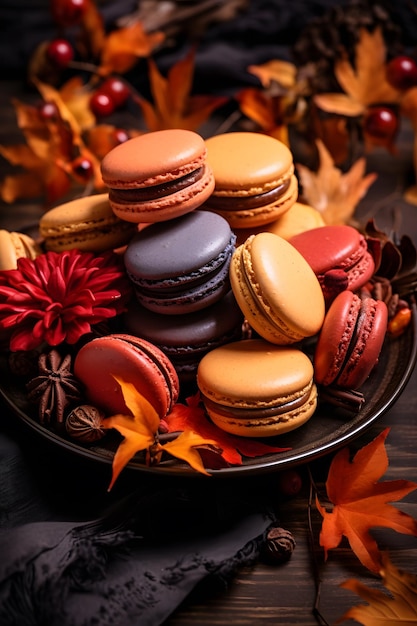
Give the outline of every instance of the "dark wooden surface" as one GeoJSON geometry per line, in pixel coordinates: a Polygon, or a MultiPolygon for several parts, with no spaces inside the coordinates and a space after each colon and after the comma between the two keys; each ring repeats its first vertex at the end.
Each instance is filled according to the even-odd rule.
{"type": "MultiPolygon", "coordinates": [[[[285,564],[274,566],[259,563],[238,573],[228,588],[209,593],[196,590],[166,623],[170,626],[204,625],[229,626],[252,626],[256,624],[297,624],[301,626],[310,626],[318,623],[312,613],[316,593],[314,564],[318,565],[321,582],[320,610],[327,623],[334,623],[350,607],[361,602],[357,596],[339,588],[340,583],[352,577],[372,586],[380,586],[379,580],[365,571],[345,543],[330,553],[328,561],[324,563],[322,549],[317,545],[321,519],[314,507],[312,513],[315,560],[311,546],[308,519],[309,491],[309,470],[319,486],[323,486],[331,456],[312,462],[309,468],[303,466],[298,469],[303,479],[303,488],[296,498],[279,500],[279,512],[281,524],[293,533],[297,544],[291,559],[285,564]]],[[[368,157],[369,169],[378,171],[379,179],[357,209],[359,219],[364,220],[374,215],[380,228],[409,233],[417,243],[417,207],[403,202],[402,191],[413,181],[412,148],[409,132],[406,128],[400,138],[398,155],[394,156],[379,151],[368,157]]],[[[361,447],[387,427],[391,428],[387,443],[387,448],[390,464],[384,479],[406,479],[417,482],[417,372],[415,370],[397,403],[365,433],[352,444],[352,449],[361,447]]],[[[388,551],[393,563],[417,575],[417,539],[386,530],[375,530],[374,534],[382,548],[388,551]]],[[[38,202],[23,203],[19,202],[12,205],[0,204],[0,228],[19,230],[38,221],[43,209],[38,202]]],[[[14,95],[25,97],[25,93],[20,84],[3,84],[0,94],[0,143],[5,144],[17,141],[16,121],[9,99],[14,95]]],[[[273,474],[254,478],[238,478],[235,486],[246,490],[270,489],[272,498],[276,498],[278,476],[273,474]]],[[[59,472],[77,474],[76,459],[55,458],[52,454],[51,459],[43,458],[41,462],[48,467],[49,475],[59,472]]],[[[14,418],[5,407],[1,407],[2,424],[7,424],[13,435],[25,437],[27,446],[31,447],[30,434],[21,431],[13,422],[14,418]]],[[[417,519],[417,491],[396,505],[417,519]]],[[[0,180],[10,168],[6,161],[0,160],[0,180]]],[[[38,466],[34,472],[35,481],[40,474],[38,466]]]]}

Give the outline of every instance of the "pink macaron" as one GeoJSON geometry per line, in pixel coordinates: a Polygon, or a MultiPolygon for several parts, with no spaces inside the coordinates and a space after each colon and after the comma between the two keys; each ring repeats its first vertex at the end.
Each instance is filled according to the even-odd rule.
{"type": "Polygon", "coordinates": [[[106,154],[101,163],[102,180],[109,189],[109,202],[116,216],[128,222],[141,223],[150,223],[168,220],[188,213],[204,203],[214,190],[214,176],[206,161],[207,150],[203,138],[195,132],[182,129],[169,129],[142,134],[119,145],[106,154]]]}
{"type": "Polygon", "coordinates": [[[176,371],[169,359],[159,348],[149,342],[127,334],[113,334],[93,339],[84,345],[77,354],[74,363],[74,373],[84,386],[86,395],[90,403],[102,409],[108,415],[121,414],[129,414],[122,393],[119,383],[115,380],[114,376],[134,385],[140,394],[144,396],[154,407],[161,419],[169,413],[178,398],[179,392],[179,383],[176,371]]]}
{"type": "Polygon", "coordinates": [[[375,267],[374,260],[368,249],[365,237],[356,229],[348,225],[326,225],[297,234],[288,241],[298,250],[307,261],[318,278],[327,304],[331,302],[337,294],[346,289],[354,292],[367,283],[374,273],[375,267]]]}
{"type": "Polygon", "coordinates": [[[326,386],[333,384],[346,389],[359,389],[367,379],[377,362],[381,351],[386,333],[388,320],[388,311],[385,303],[370,297],[361,297],[347,289],[336,296],[328,310],[315,348],[314,361],[315,380],[319,384],[326,386]]]}

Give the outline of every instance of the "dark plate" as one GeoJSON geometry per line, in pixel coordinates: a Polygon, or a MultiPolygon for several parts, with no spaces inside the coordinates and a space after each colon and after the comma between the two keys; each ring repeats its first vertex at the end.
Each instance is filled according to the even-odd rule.
{"type": "MultiPolygon", "coordinates": [[[[312,418],[302,427],[292,432],[273,439],[263,440],[272,445],[290,449],[289,451],[270,454],[252,459],[245,458],[242,465],[212,470],[214,476],[224,476],[258,474],[280,470],[316,459],[345,445],[363,432],[392,406],[401,394],[414,368],[417,354],[417,318],[416,309],[414,306],[412,324],[402,336],[394,339],[387,337],[377,366],[361,389],[365,399],[365,403],[357,414],[329,405],[321,404],[312,418]]],[[[0,392],[11,409],[34,431],[53,445],[82,457],[106,464],[111,464],[118,440],[108,435],[101,441],[93,445],[83,445],[68,439],[65,435],[46,428],[37,422],[34,408],[28,404],[23,383],[8,373],[6,358],[3,354],[0,367],[1,379],[0,392]]],[[[138,455],[127,465],[130,470],[159,474],[164,473],[175,476],[196,476],[196,472],[186,465],[174,460],[165,461],[154,467],[146,467],[143,456],[138,455]]]]}

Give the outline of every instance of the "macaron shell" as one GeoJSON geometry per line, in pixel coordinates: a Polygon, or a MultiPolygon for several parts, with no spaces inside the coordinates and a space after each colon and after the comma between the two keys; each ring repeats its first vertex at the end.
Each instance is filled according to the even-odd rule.
{"type": "Polygon", "coordinates": [[[289,178],[293,173],[293,160],[292,153],[285,144],[270,136],[259,133],[243,132],[235,132],[216,135],[206,139],[207,153],[207,160],[213,171],[216,183],[215,194],[227,197],[259,194],[274,188],[289,178]]]}
{"type": "Polygon", "coordinates": [[[143,201],[131,199],[130,201],[122,202],[118,200],[116,195],[110,188],[109,197],[114,214],[126,222],[137,223],[152,223],[166,221],[181,216],[198,208],[209,198],[214,188],[214,179],[212,171],[207,165],[203,165],[204,168],[203,177],[193,184],[186,187],[177,192],[171,193],[153,200],[143,201]]]}
{"type": "Polygon", "coordinates": [[[135,226],[119,219],[113,212],[109,202],[107,194],[99,194],[75,199],[69,202],[59,205],[43,214],[39,221],[39,230],[46,249],[58,252],[71,249],[77,249],[82,251],[101,252],[118,248],[123,246],[130,240],[137,230],[135,226]]]}
{"type": "Polygon", "coordinates": [[[223,216],[228,221],[232,228],[240,229],[246,227],[250,224],[253,227],[258,227],[271,223],[290,209],[296,200],[298,195],[298,181],[293,174],[290,178],[289,187],[275,202],[259,207],[251,209],[239,210],[223,210],[214,209],[210,207],[210,197],[207,201],[205,207],[223,216]]]}
{"type": "Polygon", "coordinates": [[[274,221],[259,227],[249,228],[235,228],[235,233],[237,237],[237,245],[243,243],[250,235],[262,232],[271,232],[287,240],[296,235],[302,232],[325,225],[323,218],[320,212],[311,206],[296,201],[289,209],[282,214],[274,221]]]}
{"type": "Polygon", "coordinates": [[[371,298],[365,298],[362,303],[362,307],[357,325],[355,345],[338,379],[338,383],[341,387],[356,389],[360,388],[366,381],[377,362],[381,351],[386,333],[388,320],[388,313],[386,305],[383,301],[377,301],[371,298]]]}
{"type": "Polygon", "coordinates": [[[0,232],[0,270],[8,270],[17,268],[17,260],[20,258],[25,258],[34,259],[43,252],[40,247],[30,236],[25,234],[1,229],[0,232]]]}
{"type": "Polygon", "coordinates": [[[314,363],[315,379],[317,383],[324,385],[336,384],[341,387],[351,389],[359,389],[366,380],[377,362],[386,334],[388,319],[388,311],[384,302],[375,300],[369,297],[361,298],[347,289],[338,295],[332,303],[327,313],[315,348],[314,363]]]}
{"type": "Polygon", "coordinates": [[[166,355],[155,346],[145,341],[126,334],[120,335],[110,335],[94,339],[83,346],[76,355],[74,366],[74,375],[84,384],[87,397],[92,404],[104,410],[107,415],[122,413],[126,414],[127,409],[125,404],[120,386],[114,378],[116,376],[135,385],[139,393],[143,395],[154,407],[161,419],[169,412],[176,401],[179,393],[179,381],[175,370],[166,355]]]}
{"type": "Polygon", "coordinates": [[[226,220],[216,214],[205,211],[194,211],[176,219],[151,225],[139,232],[132,240],[125,251],[124,260],[127,273],[135,286],[139,301],[150,310],[167,314],[189,313],[213,304],[230,290],[229,272],[229,264],[235,245],[235,237],[226,220]]]}
{"type": "Polygon", "coordinates": [[[325,317],[316,345],[314,357],[314,365],[315,379],[317,383],[327,386],[334,382],[341,370],[347,354],[354,332],[361,305],[360,297],[347,290],[339,294],[332,303],[325,317]]]}
{"type": "Polygon", "coordinates": [[[245,243],[238,247],[233,255],[230,271],[231,285],[237,301],[249,323],[263,338],[277,344],[293,343],[307,337],[315,335],[320,329],[324,319],[325,308],[323,294],[317,278],[311,268],[299,252],[284,239],[271,233],[260,233],[248,238],[245,243]]]}
{"type": "Polygon", "coordinates": [[[103,159],[101,165],[101,171],[103,180],[106,185],[116,188],[137,188],[151,186],[174,180],[183,176],[202,166],[205,162],[206,156],[206,147],[203,138],[193,131],[181,129],[168,129],[144,134],[126,141],[110,151],[103,159]]]}
{"type": "Polygon", "coordinates": [[[208,353],[200,362],[197,374],[197,383],[205,401],[207,412],[216,424],[228,432],[245,436],[270,436],[296,428],[310,418],[316,408],[317,394],[315,387],[312,383],[313,367],[309,358],[300,350],[290,347],[275,346],[261,339],[247,339],[222,346],[208,353]],[[292,402],[296,405],[287,408],[280,405],[292,402]],[[301,397],[302,405],[296,404],[301,397]]]}
{"type": "Polygon", "coordinates": [[[245,437],[256,437],[260,438],[269,437],[275,437],[294,430],[305,424],[314,414],[316,410],[318,401],[317,388],[314,383],[310,389],[310,395],[304,404],[296,409],[290,410],[288,412],[266,418],[239,419],[238,415],[232,417],[224,415],[218,408],[206,408],[208,414],[213,423],[226,432],[230,434],[245,437]]]}

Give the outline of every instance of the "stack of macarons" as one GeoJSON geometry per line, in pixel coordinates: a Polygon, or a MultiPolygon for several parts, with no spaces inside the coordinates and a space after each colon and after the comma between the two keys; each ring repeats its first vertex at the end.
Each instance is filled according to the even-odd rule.
{"type": "Polygon", "coordinates": [[[109,189],[109,202],[114,213],[119,219],[137,224],[137,231],[124,250],[124,261],[127,273],[134,286],[135,300],[125,318],[126,330],[153,343],[172,358],[182,382],[195,381],[196,370],[200,357],[211,348],[242,336],[243,315],[234,300],[230,284],[229,267],[236,240],[229,224],[222,216],[200,209],[214,189],[214,176],[207,159],[207,147],[201,136],[194,132],[180,129],[171,129],[144,134],[128,141],[109,152],[103,159],[101,167],[103,180],[109,189]]]}

